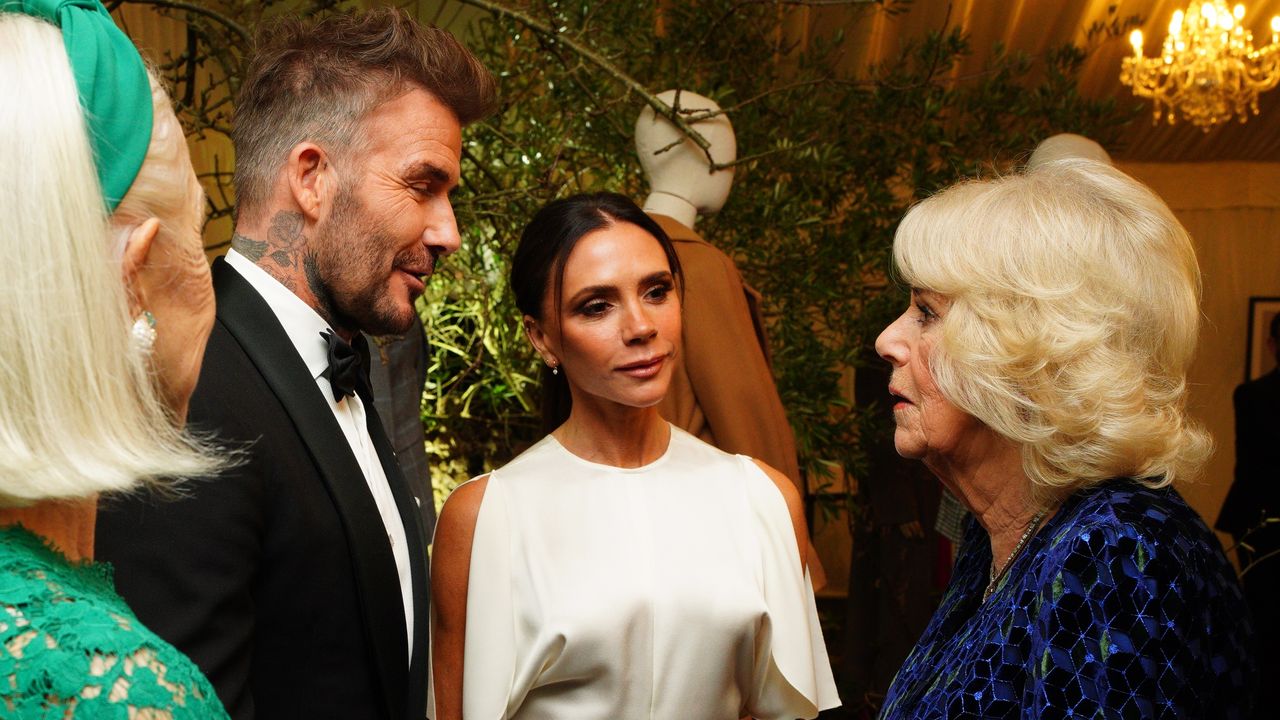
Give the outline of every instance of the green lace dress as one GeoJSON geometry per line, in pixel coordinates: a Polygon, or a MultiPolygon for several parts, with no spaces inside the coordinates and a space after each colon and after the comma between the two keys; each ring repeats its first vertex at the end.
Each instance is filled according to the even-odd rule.
{"type": "Polygon", "coordinates": [[[211,686],[192,661],[143,626],[114,590],[108,566],[89,563],[74,565],[23,527],[0,527],[0,717],[15,720],[66,718],[176,720],[204,720],[229,718],[211,686]]]}

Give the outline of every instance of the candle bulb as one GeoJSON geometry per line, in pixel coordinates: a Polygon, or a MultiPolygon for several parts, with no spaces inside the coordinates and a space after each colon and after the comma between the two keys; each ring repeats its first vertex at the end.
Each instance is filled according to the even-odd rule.
{"type": "Polygon", "coordinates": [[[1175,110],[1204,131],[1235,116],[1245,123],[1248,108],[1257,108],[1257,94],[1275,87],[1280,81],[1276,60],[1280,53],[1280,16],[1270,18],[1270,44],[1256,49],[1253,35],[1244,21],[1248,11],[1242,3],[1228,4],[1228,0],[1194,0],[1185,9],[1175,11],[1168,23],[1169,34],[1161,41],[1161,49],[1151,59],[1143,55],[1144,34],[1138,29],[1128,35],[1135,54],[1123,61],[1121,81],[1134,89],[1135,94],[1153,99],[1157,121],[1162,117],[1174,123],[1175,110]]]}

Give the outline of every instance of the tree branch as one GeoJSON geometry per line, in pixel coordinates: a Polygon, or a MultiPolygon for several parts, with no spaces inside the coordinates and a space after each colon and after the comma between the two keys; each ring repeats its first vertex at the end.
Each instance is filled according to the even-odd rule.
{"type": "Polygon", "coordinates": [[[239,36],[247,48],[252,45],[252,36],[247,29],[227,16],[199,5],[178,0],[122,0],[122,4],[128,4],[149,5],[165,9],[178,10],[205,17],[222,25],[239,36]]]}
{"type": "Polygon", "coordinates": [[[1242,578],[1259,564],[1276,556],[1280,556],[1280,550],[1272,550],[1251,561],[1248,565],[1241,569],[1240,576],[1242,578]]]}
{"type": "Polygon", "coordinates": [[[884,0],[740,0],[726,11],[713,22],[709,24],[706,31],[697,46],[700,50],[727,19],[747,6],[769,4],[808,7],[824,7],[858,5],[872,5],[883,4],[884,0]]]}
{"type": "Polygon", "coordinates": [[[730,168],[777,154],[793,152],[818,142],[818,138],[811,138],[802,142],[785,147],[776,148],[744,156],[727,163],[712,163],[709,172],[713,173],[723,169],[730,168]]]}
{"type": "MultiPolygon", "coordinates": [[[[722,115],[726,115],[773,95],[792,91],[816,85],[824,85],[836,82],[836,79],[823,77],[793,83],[780,87],[772,88],[733,105],[716,110],[705,109],[707,110],[688,111],[687,121],[691,123],[701,122],[722,115]]],[[[869,83],[856,83],[858,84],[869,85],[869,83]]]]}
{"type": "MultiPolygon", "coordinates": [[[[706,154],[709,162],[714,164],[710,151],[710,143],[670,106],[601,54],[521,11],[507,6],[495,0],[457,0],[462,3],[513,19],[531,30],[563,44],[588,61],[614,77],[631,91],[638,95],[659,115],[670,121],[706,154]]],[[[844,0],[849,1],[868,2],[873,0],[844,0]]]]}
{"type": "Polygon", "coordinates": [[[500,179],[493,174],[485,163],[482,162],[465,144],[462,148],[462,157],[472,163],[490,183],[494,187],[500,190],[504,188],[500,179]]]}
{"type": "Polygon", "coordinates": [[[187,46],[184,78],[185,86],[182,101],[185,105],[190,106],[194,104],[196,87],[198,59],[197,55],[198,39],[194,29],[188,24],[186,35],[187,46]]]}

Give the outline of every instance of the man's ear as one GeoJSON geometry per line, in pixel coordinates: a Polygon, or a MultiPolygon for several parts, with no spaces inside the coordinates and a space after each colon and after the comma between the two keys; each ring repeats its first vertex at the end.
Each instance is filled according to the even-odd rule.
{"type": "Polygon", "coordinates": [[[336,180],[333,167],[324,149],[314,143],[303,142],[294,146],[289,155],[286,165],[286,172],[290,193],[297,207],[309,222],[316,222],[324,213],[325,208],[332,198],[332,192],[336,187],[336,180]]]}
{"type": "Polygon", "coordinates": [[[537,352],[548,365],[555,367],[560,364],[560,360],[553,351],[550,345],[548,336],[542,328],[538,320],[528,315],[523,315],[522,324],[526,335],[537,352]]]}
{"type": "Polygon", "coordinates": [[[147,305],[147,289],[143,271],[148,270],[152,251],[160,226],[159,218],[151,217],[131,229],[125,243],[122,261],[122,278],[128,294],[130,316],[137,316],[147,305]]]}

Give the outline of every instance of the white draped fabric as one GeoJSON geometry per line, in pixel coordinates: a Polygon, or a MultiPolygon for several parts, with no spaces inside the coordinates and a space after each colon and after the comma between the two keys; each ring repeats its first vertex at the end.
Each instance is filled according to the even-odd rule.
{"type": "Polygon", "coordinates": [[[674,718],[704,720],[810,718],[838,702],[807,573],[803,569],[786,503],[774,483],[749,459],[724,453],[675,428],[667,452],[650,465],[627,470],[580,460],[549,436],[489,478],[476,526],[468,592],[463,716],[470,719],[575,720],[674,718]]]}

